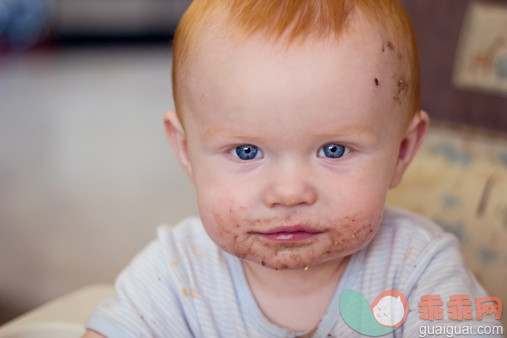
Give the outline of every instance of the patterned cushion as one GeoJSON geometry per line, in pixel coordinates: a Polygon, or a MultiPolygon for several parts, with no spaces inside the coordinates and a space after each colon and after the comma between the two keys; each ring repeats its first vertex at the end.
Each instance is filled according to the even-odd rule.
{"type": "MultiPolygon", "coordinates": [[[[388,203],[414,211],[433,220],[446,230],[455,234],[460,240],[464,259],[477,278],[490,294],[507,301],[507,203],[507,135],[493,133],[438,123],[433,123],[429,130],[423,145],[413,162],[408,169],[400,186],[388,193],[388,203]]],[[[503,324],[507,327],[507,316],[503,316],[503,324]]]]}

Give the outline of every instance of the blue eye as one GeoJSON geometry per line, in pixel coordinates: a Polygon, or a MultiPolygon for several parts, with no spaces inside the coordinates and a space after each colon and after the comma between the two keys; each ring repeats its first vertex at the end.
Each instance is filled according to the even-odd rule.
{"type": "Polygon", "coordinates": [[[250,160],[263,157],[263,155],[262,151],[255,146],[253,145],[242,145],[237,147],[231,151],[231,154],[241,159],[242,160],[250,160]]]}
{"type": "Polygon", "coordinates": [[[318,157],[339,158],[340,158],[349,153],[350,149],[342,145],[336,144],[327,144],[320,148],[318,152],[318,157]]]}

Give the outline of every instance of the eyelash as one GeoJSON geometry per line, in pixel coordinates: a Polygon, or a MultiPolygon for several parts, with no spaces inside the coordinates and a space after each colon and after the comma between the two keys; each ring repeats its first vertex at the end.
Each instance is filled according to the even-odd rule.
{"type": "MultiPolygon", "coordinates": [[[[256,146],[251,144],[244,144],[235,147],[229,150],[229,153],[236,158],[243,161],[250,161],[256,159],[260,159],[264,157],[263,151],[256,146]],[[240,154],[245,155],[245,158],[240,157],[240,154]]],[[[317,153],[317,157],[324,157],[332,159],[338,159],[343,157],[350,153],[351,149],[347,147],[337,143],[328,143],[319,148],[317,153]],[[331,156],[335,152],[336,157],[331,156]]]]}
{"type": "Polygon", "coordinates": [[[338,159],[343,157],[350,153],[351,149],[347,147],[337,143],[328,143],[323,146],[318,150],[317,155],[319,157],[325,157],[333,159],[338,159]],[[330,157],[326,156],[326,150],[332,151],[334,152],[338,151],[337,155],[339,156],[335,157],[330,157]]]}
{"type": "Polygon", "coordinates": [[[254,145],[248,144],[243,144],[245,145],[240,145],[235,147],[230,150],[229,151],[230,154],[235,157],[243,161],[250,161],[254,159],[259,159],[264,157],[264,155],[261,149],[254,145]],[[241,158],[240,156],[240,152],[243,151],[247,157],[252,157],[250,158],[241,158]],[[260,157],[256,156],[260,153],[260,157]],[[249,153],[253,152],[253,155],[249,153]]]}

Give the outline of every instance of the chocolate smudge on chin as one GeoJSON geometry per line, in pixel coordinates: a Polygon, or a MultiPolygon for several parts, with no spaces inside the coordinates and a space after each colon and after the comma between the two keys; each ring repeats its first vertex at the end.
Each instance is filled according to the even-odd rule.
{"type": "Polygon", "coordinates": [[[287,215],[271,217],[260,217],[250,218],[245,212],[245,208],[237,208],[231,207],[223,216],[219,213],[213,214],[217,227],[215,231],[217,244],[229,253],[243,259],[249,260],[272,269],[301,269],[329,258],[345,257],[355,252],[370,241],[373,236],[373,231],[369,231],[372,224],[368,215],[356,214],[343,217],[338,219],[313,222],[309,219],[287,215]],[[272,243],[257,237],[255,231],[263,231],[284,224],[289,224],[295,221],[301,222],[318,229],[322,229],[324,233],[310,243],[306,241],[294,243],[272,243]]]}

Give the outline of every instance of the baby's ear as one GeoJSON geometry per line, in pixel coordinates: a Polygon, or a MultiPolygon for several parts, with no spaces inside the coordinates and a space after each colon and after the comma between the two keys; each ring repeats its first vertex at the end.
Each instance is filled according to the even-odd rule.
{"type": "Polygon", "coordinates": [[[396,165],[391,180],[389,188],[395,188],[400,183],[404,173],[423,141],[429,122],[429,117],[427,113],[421,110],[413,116],[409,123],[404,136],[401,141],[396,165]]]}
{"type": "Polygon", "coordinates": [[[176,154],[179,161],[191,180],[192,180],[192,170],[188,155],[187,140],[185,131],[182,124],[179,119],[177,113],[174,111],[167,111],[164,115],[164,124],[165,128],[166,136],[173,149],[176,154]]]}

